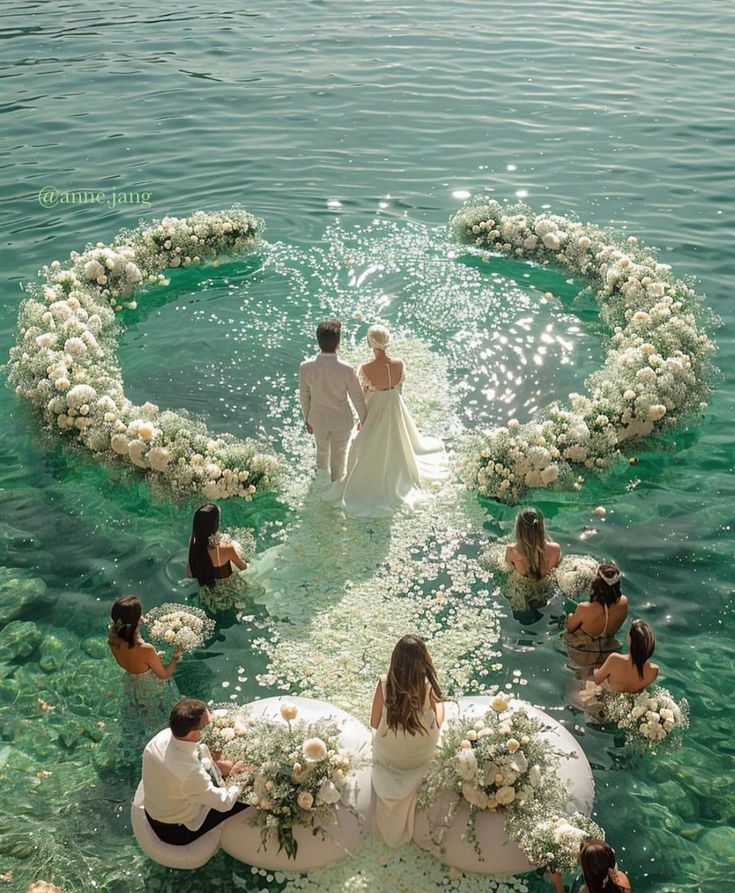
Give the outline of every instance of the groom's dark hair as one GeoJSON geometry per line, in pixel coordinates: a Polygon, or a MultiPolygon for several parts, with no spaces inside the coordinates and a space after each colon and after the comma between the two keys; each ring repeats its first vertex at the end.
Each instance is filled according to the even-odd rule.
{"type": "Polygon", "coordinates": [[[328,320],[324,320],[318,324],[316,335],[319,346],[322,351],[328,353],[334,353],[339,345],[341,337],[341,322],[333,318],[328,320]]]}
{"type": "Polygon", "coordinates": [[[193,699],[182,699],[172,709],[169,716],[169,726],[173,735],[177,738],[183,738],[192,731],[198,729],[200,723],[207,709],[207,705],[204,701],[193,699]]]}

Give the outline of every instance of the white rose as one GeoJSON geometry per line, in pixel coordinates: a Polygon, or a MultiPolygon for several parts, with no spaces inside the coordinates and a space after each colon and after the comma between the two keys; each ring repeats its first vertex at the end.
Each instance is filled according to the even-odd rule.
{"type": "Polygon", "coordinates": [[[647,420],[653,422],[660,420],[666,413],[666,407],[662,404],[654,404],[650,406],[647,415],[647,420]]]}
{"type": "Polygon", "coordinates": [[[497,790],[495,797],[499,805],[507,805],[511,803],[515,800],[515,791],[510,785],[504,785],[497,790]]]}
{"type": "Polygon", "coordinates": [[[236,733],[233,727],[228,726],[222,729],[220,733],[221,737],[226,741],[232,741],[236,737],[236,733]]]}
{"type": "Polygon", "coordinates": [[[68,389],[71,385],[71,383],[67,377],[62,375],[54,380],[54,387],[60,391],[64,391],[68,389]]]}
{"type": "Polygon", "coordinates": [[[169,629],[165,631],[163,636],[164,640],[168,643],[172,643],[175,638],[175,633],[173,629],[169,629]]]}
{"type": "Polygon", "coordinates": [[[149,463],[145,455],[148,448],[147,444],[143,440],[137,439],[130,442],[128,446],[128,455],[131,461],[138,467],[145,468],[149,468],[149,463]]]}
{"type": "Polygon", "coordinates": [[[90,260],[85,264],[84,273],[87,279],[92,280],[97,280],[99,277],[104,275],[104,268],[97,260],[90,260]]]}
{"type": "Polygon", "coordinates": [[[475,754],[472,748],[460,750],[457,759],[457,766],[460,777],[466,781],[470,781],[475,778],[477,771],[477,762],[475,754]]]}
{"type": "Polygon", "coordinates": [[[467,802],[481,809],[486,809],[488,804],[488,798],[485,792],[480,788],[465,782],[462,786],[462,795],[467,802]]]}
{"type": "Polygon", "coordinates": [[[512,754],[519,750],[520,746],[520,742],[514,738],[510,738],[507,742],[508,751],[512,754]]]}
{"type": "Polygon", "coordinates": [[[298,713],[298,709],[296,705],[288,703],[282,703],[280,707],[280,711],[281,717],[285,720],[290,722],[295,719],[298,713]]]}
{"type": "Polygon", "coordinates": [[[128,455],[129,442],[127,437],[122,434],[115,434],[111,439],[111,447],[118,455],[128,455]]]}
{"type": "Polygon", "coordinates": [[[323,802],[331,805],[335,804],[341,800],[341,794],[337,787],[330,780],[326,780],[321,784],[316,797],[323,802]]]}
{"type": "Polygon", "coordinates": [[[308,811],[312,809],[314,801],[312,794],[306,791],[302,791],[297,798],[297,803],[299,807],[303,810],[308,811]]]}
{"type": "Polygon", "coordinates": [[[36,342],[40,348],[44,349],[52,347],[56,343],[57,339],[57,335],[51,332],[47,332],[40,335],[36,337],[36,342]]]}
{"type": "Polygon", "coordinates": [[[141,422],[137,427],[137,433],[139,438],[145,441],[150,440],[154,437],[156,429],[150,422],[141,422]]]}
{"type": "Polygon", "coordinates": [[[549,465],[540,472],[541,479],[544,485],[548,485],[557,479],[559,475],[559,468],[555,465],[549,465]]]}
{"type": "Polygon", "coordinates": [[[172,458],[170,452],[166,448],[160,447],[155,447],[150,450],[147,457],[151,467],[154,471],[163,472],[166,470],[172,458]]]}
{"type": "Polygon", "coordinates": [[[326,744],[321,738],[315,737],[306,740],[302,746],[302,751],[305,758],[308,762],[318,762],[327,758],[328,753],[326,744]]]}
{"type": "Polygon", "coordinates": [[[499,694],[492,699],[490,707],[497,713],[501,713],[508,709],[509,703],[509,699],[505,695],[499,694]]]}

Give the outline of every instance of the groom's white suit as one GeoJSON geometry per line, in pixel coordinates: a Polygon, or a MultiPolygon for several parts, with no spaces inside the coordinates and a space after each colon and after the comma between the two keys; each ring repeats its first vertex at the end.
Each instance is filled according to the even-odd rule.
{"type": "Polygon", "coordinates": [[[299,370],[299,384],[301,405],[305,421],[313,430],[316,442],[317,468],[330,473],[333,481],[343,479],[346,468],[346,453],[354,423],[353,411],[348,398],[358,415],[361,422],[365,421],[367,410],[363,392],[355,370],[348,364],[340,360],[336,353],[321,353],[314,358],[303,362],[299,370]]]}

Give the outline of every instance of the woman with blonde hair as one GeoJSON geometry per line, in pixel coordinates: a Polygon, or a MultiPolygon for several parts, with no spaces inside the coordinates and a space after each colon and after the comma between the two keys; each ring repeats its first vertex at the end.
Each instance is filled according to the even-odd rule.
{"type": "Polygon", "coordinates": [[[376,688],[371,715],[371,725],[373,729],[373,785],[378,798],[375,821],[376,831],[389,846],[397,847],[412,839],[417,790],[434,754],[444,716],[443,696],[439,686],[431,657],[423,641],[418,636],[406,635],[395,645],[387,675],[381,678],[376,688]]]}
{"type": "Polygon", "coordinates": [[[519,575],[538,581],[543,580],[561,561],[561,550],[558,544],[546,539],[544,518],[541,512],[533,508],[524,508],[517,516],[515,528],[516,543],[506,547],[505,560],[519,575]]]}
{"type": "Polygon", "coordinates": [[[346,476],[339,501],[342,508],[351,515],[366,517],[384,517],[402,510],[410,510],[424,495],[425,485],[445,479],[448,475],[448,460],[441,440],[423,436],[419,431],[403,399],[402,390],[405,373],[404,362],[389,356],[390,332],[383,325],[374,325],[367,332],[367,342],[373,353],[373,359],[359,366],[358,375],[367,406],[367,416],[350,449],[346,476]]]}

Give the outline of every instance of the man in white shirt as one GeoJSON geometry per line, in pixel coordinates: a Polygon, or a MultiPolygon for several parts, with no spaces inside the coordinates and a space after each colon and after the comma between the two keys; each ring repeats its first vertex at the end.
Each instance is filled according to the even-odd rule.
{"type": "Polygon", "coordinates": [[[336,320],[324,320],[317,328],[317,340],[321,350],[317,357],[303,362],[299,370],[299,387],[302,410],[308,432],[315,436],[317,469],[331,476],[331,481],[340,481],[345,475],[347,449],[354,425],[353,406],[361,422],[365,421],[367,410],[362,390],[355,370],[336,356],[341,337],[341,323],[336,320]]]}
{"type": "Polygon", "coordinates": [[[212,720],[207,705],[201,700],[185,699],[174,706],[169,718],[169,728],[158,733],[146,746],[143,757],[143,804],[149,824],[158,837],[167,844],[185,845],[202,836],[228,818],[246,809],[246,804],[237,802],[241,791],[236,784],[225,788],[223,778],[242,766],[228,761],[215,761],[206,745],[201,743],[201,730],[212,720]]]}

